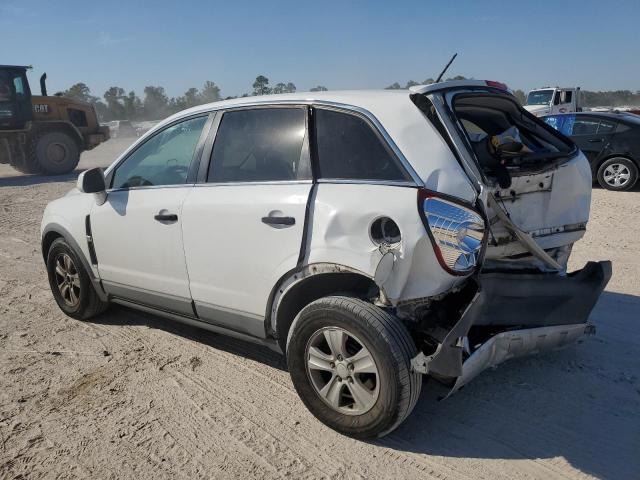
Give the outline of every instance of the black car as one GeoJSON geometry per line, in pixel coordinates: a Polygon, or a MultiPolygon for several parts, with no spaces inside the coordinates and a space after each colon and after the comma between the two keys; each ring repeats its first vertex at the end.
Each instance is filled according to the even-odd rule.
{"type": "Polygon", "coordinates": [[[640,163],[640,116],[628,113],[612,113],[582,112],[544,116],[543,120],[551,126],[572,139],[587,157],[591,165],[593,176],[603,188],[620,191],[631,189],[637,181],[640,163]]]}

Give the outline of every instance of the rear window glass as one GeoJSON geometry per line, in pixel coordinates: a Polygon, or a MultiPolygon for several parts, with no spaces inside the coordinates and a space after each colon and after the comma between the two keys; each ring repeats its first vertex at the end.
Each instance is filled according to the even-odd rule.
{"type": "Polygon", "coordinates": [[[305,110],[301,108],[262,108],[260,109],[231,111],[224,113],[216,136],[208,178],[208,182],[242,182],[302,180],[311,178],[310,162],[307,149],[303,148],[306,132],[305,110]]]}
{"type": "Polygon", "coordinates": [[[325,179],[368,180],[399,181],[406,181],[410,179],[384,141],[363,118],[356,115],[324,109],[317,109],[315,118],[317,147],[319,166],[319,177],[325,179]]]}

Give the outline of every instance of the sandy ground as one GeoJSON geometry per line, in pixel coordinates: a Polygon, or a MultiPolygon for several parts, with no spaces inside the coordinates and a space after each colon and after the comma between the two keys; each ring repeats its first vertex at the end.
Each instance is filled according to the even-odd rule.
{"type": "MultiPolygon", "coordinates": [[[[640,192],[612,193],[599,189],[594,190],[592,219],[585,239],[576,246],[571,267],[579,268],[589,259],[613,259],[614,276],[591,317],[599,333],[577,345],[546,355],[513,361],[485,373],[447,401],[437,401],[445,391],[432,381],[425,384],[420,402],[405,424],[384,440],[366,443],[343,437],[320,424],[306,411],[292,387],[282,359],[268,350],[121,308],[113,308],[95,321],[84,323],[67,318],[57,308],[50,293],[40,252],[38,230],[44,204],[70,190],[75,174],[60,178],[24,176],[0,165],[0,478],[272,478],[515,479],[595,478],[640,479],[640,192]]],[[[127,144],[119,138],[85,154],[79,167],[109,164],[127,144]]]]}

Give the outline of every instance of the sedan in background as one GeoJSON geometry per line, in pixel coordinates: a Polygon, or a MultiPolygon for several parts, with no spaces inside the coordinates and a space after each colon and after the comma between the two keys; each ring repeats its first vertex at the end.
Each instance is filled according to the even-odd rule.
{"type": "Polygon", "coordinates": [[[572,139],[588,158],[592,169],[593,176],[601,186],[607,189],[617,191],[623,191],[631,189],[637,183],[640,161],[640,116],[628,113],[608,113],[582,112],[577,113],[550,115],[542,118],[546,123],[572,139]]]}

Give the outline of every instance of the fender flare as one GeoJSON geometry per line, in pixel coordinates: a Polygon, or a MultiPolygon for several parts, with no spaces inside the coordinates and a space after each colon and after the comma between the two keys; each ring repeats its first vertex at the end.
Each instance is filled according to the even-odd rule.
{"type": "MultiPolygon", "coordinates": [[[[265,322],[265,328],[267,335],[276,338],[280,342],[286,342],[286,335],[281,328],[290,328],[291,324],[283,326],[278,324],[278,319],[282,313],[281,308],[285,300],[295,287],[310,279],[328,275],[349,275],[358,277],[369,285],[374,286],[380,293],[380,300],[387,301],[383,291],[379,286],[375,284],[374,278],[364,272],[340,264],[320,262],[320,263],[308,264],[299,269],[292,270],[283,276],[273,289],[267,307],[265,322]]],[[[322,293],[320,297],[325,296],[322,293]]],[[[318,298],[313,298],[312,301],[318,298]]]]}
{"type": "Polygon", "coordinates": [[[49,247],[56,237],[62,237],[72,248],[80,260],[84,269],[88,274],[91,282],[100,300],[105,301],[109,301],[108,296],[102,287],[100,279],[95,276],[93,269],[87,259],[79,245],[73,237],[65,227],[57,223],[50,223],[43,229],[41,239],[41,246],[43,258],[46,266],[47,258],[49,247]],[[50,237],[50,241],[46,240],[50,237]]]}

